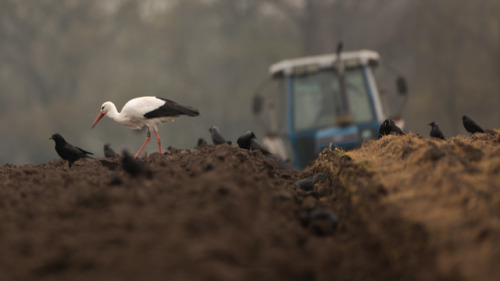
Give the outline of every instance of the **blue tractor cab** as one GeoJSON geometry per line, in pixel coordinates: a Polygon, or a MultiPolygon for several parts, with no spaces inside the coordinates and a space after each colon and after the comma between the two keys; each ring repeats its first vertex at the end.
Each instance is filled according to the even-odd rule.
{"type": "MultiPolygon", "coordinates": [[[[389,116],[384,110],[374,76],[373,69],[379,64],[380,58],[378,52],[367,50],[344,52],[339,51],[335,54],[330,54],[285,60],[271,65],[269,70],[271,79],[278,82],[281,94],[271,107],[283,122],[269,122],[279,124],[270,129],[275,132],[266,136],[279,136],[286,151],[286,157],[292,159],[296,167],[304,169],[324,149],[328,147],[336,147],[347,149],[359,147],[364,140],[377,138],[380,124],[389,116]]],[[[262,104],[262,98],[259,94],[254,101],[254,113],[261,110],[257,104],[262,104]]],[[[406,92],[406,84],[403,79],[399,77],[400,91],[406,92]]]]}

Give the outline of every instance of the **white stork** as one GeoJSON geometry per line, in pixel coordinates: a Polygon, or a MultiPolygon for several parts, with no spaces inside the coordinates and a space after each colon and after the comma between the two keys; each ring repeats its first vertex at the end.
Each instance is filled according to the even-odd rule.
{"type": "Polygon", "coordinates": [[[105,115],[119,123],[131,128],[138,129],[145,127],[147,128],[147,136],[146,140],[140,149],[133,158],[137,158],[146,145],[150,140],[150,130],[152,129],[155,133],[160,153],[162,152],[160,138],[157,131],[157,125],[166,122],[173,121],[173,119],[182,115],[193,116],[199,116],[199,111],[193,107],[179,104],[173,101],[167,99],[151,96],[145,96],[143,97],[138,97],[130,100],[125,104],[120,112],[118,112],[115,104],[109,101],[102,104],[100,111],[92,126],[93,129],[101,118],[105,115]]]}

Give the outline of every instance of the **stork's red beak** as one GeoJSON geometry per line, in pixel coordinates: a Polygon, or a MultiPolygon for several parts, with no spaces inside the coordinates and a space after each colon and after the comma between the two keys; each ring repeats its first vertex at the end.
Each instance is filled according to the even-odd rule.
{"type": "Polygon", "coordinates": [[[92,126],[93,129],[99,121],[105,114],[106,113],[100,112],[96,118],[92,126]]]}

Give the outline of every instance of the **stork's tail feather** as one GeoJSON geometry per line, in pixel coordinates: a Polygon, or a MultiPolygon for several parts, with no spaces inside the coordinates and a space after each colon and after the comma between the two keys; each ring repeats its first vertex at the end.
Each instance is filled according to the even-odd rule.
{"type": "Polygon", "coordinates": [[[197,116],[199,115],[199,111],[195,108],[191,106],[183,105],[176,103],[174,104],[170,104],[175,106],[175,109],[185,115],[190,116],[197,116]]]}
{"type": "Polygon", "coordinates": [[[195,108],[190,106],[180,105],[182,108],[182,110],[178,110],[184,113],[185,115],[190,116],[197,116],[199,115],[199,111],[195,108]]]}

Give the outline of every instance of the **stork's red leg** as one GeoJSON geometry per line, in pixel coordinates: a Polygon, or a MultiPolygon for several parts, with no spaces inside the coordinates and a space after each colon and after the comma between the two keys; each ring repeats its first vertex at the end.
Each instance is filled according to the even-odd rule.
{"type": "Polygon", "coordinates": [[[159,149],[159,153],[162,153],[161,144],[160,136],[159,135],[156,129],[153,129],[156,136],[156,138],[158,145],[159,149]]]}
{"type": "Polygon", "coordinates": [[[150,135],[150,131],[148,127],[147,129],[147,136],[146,140],[140,149],[136,154],[134,157],[135,158],[139,157],[137,156],[139,155],[146,145],[150,140],[151,136],[150,135]]]}

